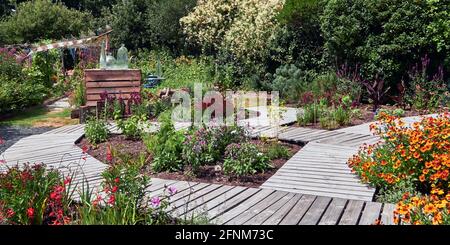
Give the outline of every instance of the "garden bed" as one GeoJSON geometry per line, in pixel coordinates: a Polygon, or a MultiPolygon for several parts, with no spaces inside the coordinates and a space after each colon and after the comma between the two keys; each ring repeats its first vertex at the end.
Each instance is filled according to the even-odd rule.
{"type": "MultiPolygon", "coordinates": [[[[116,158],[110,163],[115,165],[115,161],[124,157],[128,159],[133,159],[133,161],[144,161],[144,167],[141,169],[142,173],[155,178],[185,181],[190,181],[238,186],[253,187],[258,187],[273,175],[280,168],[285,164],[290,157],[271,159],[272,168],[264,172],[248,175],[238,177],[225,175],[219,167],[221,163],[219,162],[215,165],[201,166],[196,175],[192,174],[188,170],[182,171],[170,172],[166,171],[158,173],[151,169],[152,160],[152,156],[147,150],[146,146],[142,140],[131,140],[122,135],[111,135],[106,142],[101,143],[94,147],[90,145],[87,139],[83,138],[78,144],[79,147],[88,146],[88,154],[103,162],[108,162],[108,147],[113,150],[114,154],[119,154],[123,157],[116,158]]],[[[291,157],[302,148],[300,145],[282,142],[278,142],[287,148],[291,157]]],[[[259,146],[266,147],[268,143],[258,139],[253,139],[251,143],[259,146]]]]}
{"type": "MultiPolygon", "coordinates": [[[[335,130],[348,127],[355,126],[376,121],[376,112],[373,111],[373,106],[366,104],[362,104],[353,108],[359,111],[358,116],[353,116],[349,119],[349,123],[346,125],[336,125],[336,127],[330,128],[323,128],[319,122],[306,124],[307,125],[299,125],[305,127],[316,129],[322,129],[335,130]]],[[[379,107],[379,111],[388,111],[393,112],[400,109],[403,113],[396,116],[404,117],[408,117],[425,115],[444,112],[449,110],[447,108],[443,108],[436,111],[409,109],[403,110],[396,106],[387,105],[383,105],[379,107]]]]}

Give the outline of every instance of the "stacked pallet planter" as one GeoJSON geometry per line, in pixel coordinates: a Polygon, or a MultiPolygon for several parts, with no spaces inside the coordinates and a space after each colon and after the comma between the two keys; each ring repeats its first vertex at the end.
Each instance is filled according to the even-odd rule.
{"type": "Polygon", "coordinates": [[[118,70],[87,69],[89,70],[85,70],[85,75],[86,101],[86,105],[81,108],[80,121],[84,121],[84,112],[91,108],[97,107],[97,102],[101,100],[100,95],[106,91],[108,94],[113,95],[117,98],[121,97],[122,99],[126,100],[130,98],[132,93],[140,93],[141,89],[141,71],[136,69],[118,70]]]}

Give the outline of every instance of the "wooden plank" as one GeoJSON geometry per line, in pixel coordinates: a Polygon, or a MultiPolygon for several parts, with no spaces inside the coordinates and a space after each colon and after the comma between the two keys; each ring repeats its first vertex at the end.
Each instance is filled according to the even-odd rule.
{"type": "Polygon", "coordinates": [[[305,214],[299,223],[301,225],[316,225],[319,221],[328,206],[331,201],[331,198],[327,197],[317,197],[309,209],[305,214]]]}
{"type": "Polygon", "coordinates": [[[383,204],[383,209],[381,215],[381,223],[385,225],[396,225],[394,222],[394,212],[396,208],[396,205],[388,203],[384,203],[386,204],[383,204]]]}
{"type": "Polygon", "coordinates": [[[339,225],[356,225],[358,222],[362,210],[364,206],[364,201],[350,200],[348,203],[343,215],[342,216],[340,220],[339,225]]]}
{"type": "Polygon", "coordinates": [[[259,225],[269,218],[282,207],[288,202],[296,195],[292,193],[288,193],[288,194],[284,196],[280,199],[277,201],[273,203],[267,208],[263,211],[258,213],[250,219],[243,224],[248,225],[259,225]]]}
{"type": "Polygon", "coordinates": [[[229,190],[222,194],[214,197],[206,203],[205,202],[205,206],[198,206],[191,210],[185,215],[189,217],[191,217],[193,213],[194,214],[203,215],[203,214],[209,217],[209,218],[213,218],[212,215],[217,215],[217,212],[210,210],[215,210],[223,208],[225,204],[238,195],[246,190],[248,190],[248,188],[236,186],[237,187],[230,187],[229,190]]]}
{"type": "Polygon", "coordinates": [[[336,225],[338,222],[342,214],[344,209],[347,202],[347,200],[339,198],[333,198],[333,199],[329,206],[326,210],[319,223],[319,225],[336,225]]]}
{"type": "Polygon", "coordinates": [[[275,192],[276,191],[264,189],[258,192],[253,195],[243,202],[239,204],[231,209],[230,209],[213,219],[213,223],[223,224],[229,221],[242,213],[271,194],[275,192]]]}
{"type": "MultiPolygon", "coordinates": [[[[95,105],[97,105],[96,102],[101,100],[100,95],[101,94],[88,94],[87,96],[86,94],[87,101],[94,102],[95,102],[95,105]]],[[[109,94],[113,94],[117,96],[118,98],[119,94],[124,100],[131,98],[131,95],[127,93],[121,93],[121,94],[118,92],[112,92],[109,94]]]]}
{"type": "Polygon", "coordinates": [[[85,81],[96,81],[109,80],[107,81],[116,80],[136,80],[140,81],[141,79],[141,74],[140,70],[130,70],[132,69],[126,70],[94,70],[89,69],[85,70],[85,81]]]}
{"type": "Polygon", "coordinates": [[[365,207],[359,222],[359,225],[370,225],[375,224],[376,220],[378,220],[380,216],[380,212],[383,204],[374,202],[369,202],[367,203],[366,203],[365,207]]]}
{"type": "Polygon", "coordinates": [[[114,94],[117,96],[119,96],[123,94],[125,95],[126,94],[136,92],[140,92],[140,87],[103,87],[101,88],[89,88],[86,90],[86,94],[88,95],[92,95],[101,94],[105,92],[105,91],[109,94],[114,94]]]}
{"type": "Polygon", "coordinates": [[[171,210],[179,215],[183,215],[187,213],[191,214],[189,215],[184,215],[190,217],[191,217],[196,214],[192,212],[189,212],[197,208],[204,209],[202,210],[207,211],[210,207],[208,209],[208,202],[213,199],[223,194],[233,188],[234,187],[226,186],[220,186],[220,187],[199,198],[196,200],[190,201],[189,203],[183,204],[177,207],[173,205],[171,205],[175,207],[171,210]]]}
{"type": "Polygon", "coordinates": [[[272,215],[261,224],[263,225],[278,225],[281,221],[288,213],[301,198],[302,196],[302,194],[295,194],[293,198],[292,198],[279,209],[272,215]]]}
{"type": "Polygon", "coordinates": [[[125,87],[139,87],[141,86],[141,82],[137,80],[126,81],[122,81],[118,80],[119,81],[98,81],[86,82],[86,86],[88,89],[93,88],[108,88],[112,87],[116,88],[125,87]]]}
{"type": "Polygon", "coordinates": [[[230,210],[244,201],[250,198],[251,197],[256,193],[260,191],[260,189],[253,188],[249,188],[247,189],[246,189],[242,192],[232,197],[226,198],[218,205],[212,209],[208,210],[208,213],[207,213],[211,220],[230,210]]]}
{"type": "Polygon", "coordinates": [[[261,213],[263,211],[273,203],[278,201],[279,200],[283,197],[287,195],[287,192],[276,191],[267,197],[263,199],[259,202],[242,213],[226,223],[224,224],[231,225],[241,225],[253,217],[257,214],[261,213]]]}
{"type": "Polygon", "coordinates": [[[290,211],[283,219],[280,223],[280,225],[297,225],[300,221],[311,205],[314,201],[316,197],[315,196],[307,195],[303,195],[301,198],[290,211]]]}
{"type": "Polygon", "coordinates": [[[345,191],[352,192],[357,192],[366,193],[369,195],[373,195],[375,189],[366,186],[362,184],[358,185],[347,185],[344,183],[334,182],[323,180],[315,181],[307,180],[309,179],[303,180],[291,180],[280,178],[274,176],[265,182],[295,186],[299,186],[308,187],[325,190],[344,190],[345,195],[345,191]]]}
{"type": "Polygon", "coordinates": [[[338,198],[351,199],[365,201],[371,201],[373,197],[372,195],[363,194],[359,193],[340,192],[336,192],[336,190],[322,190],[318,189],[304,188],[301,186],[297,186],[293,187],[288,185],[281,185],[277,183],[276,184],[272,183],[265,183],[262,187],[262,188],[297,193],[309,195],[322,196],[333,197],[338,198]]]}

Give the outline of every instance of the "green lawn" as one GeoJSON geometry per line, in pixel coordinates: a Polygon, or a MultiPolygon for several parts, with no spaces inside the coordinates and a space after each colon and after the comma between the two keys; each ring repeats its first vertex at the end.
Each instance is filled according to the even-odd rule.
{"type": "Polygon", "coordinates": [[[42,107],[38,107],[38,108],[22,112],[15,116],[11,118],[0,121],[0,126],[12,126],[35,127],[42,127],[46,126],[51,127],[58,127],[60,126],[76,124],[79,121],[70,118],[71,110],[69,109],[65,109],[61,111],[57,111],[49,112],[46,108],[42,107]]]}

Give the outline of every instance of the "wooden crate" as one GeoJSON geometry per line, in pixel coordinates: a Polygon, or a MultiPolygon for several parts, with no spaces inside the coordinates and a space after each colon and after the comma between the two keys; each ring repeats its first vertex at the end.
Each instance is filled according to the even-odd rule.
{"type": "Polygon", "coordinates": [[[136,92],[140,93],[141,89],[141,74],[140,70],[131,69],[125,70],[109,70],[93,69],[85,70],[86,106],[91,107],[96,106],[98,101],[100,100],[100,94],[106,91],[110,94],[112,94],[119,98],[119,96],[125,100],[130,98],[131,93],[136,92]]]}

